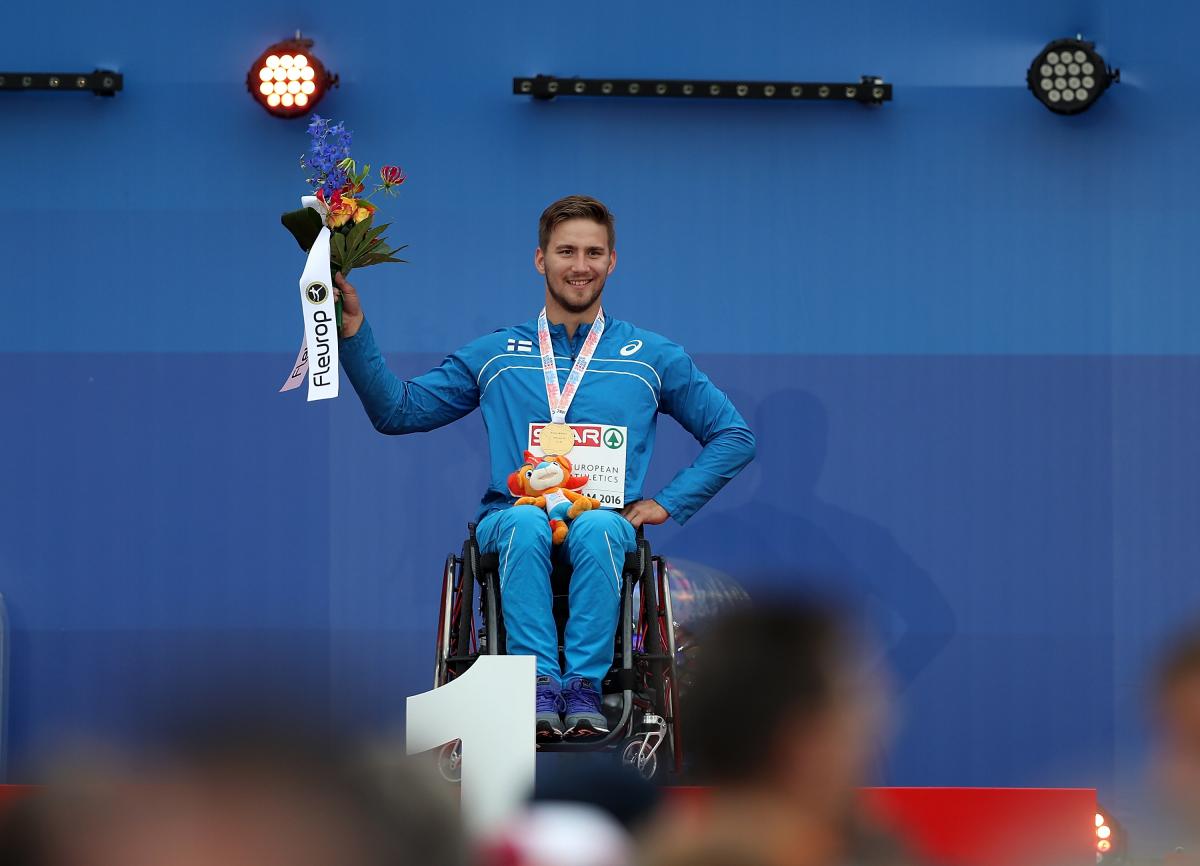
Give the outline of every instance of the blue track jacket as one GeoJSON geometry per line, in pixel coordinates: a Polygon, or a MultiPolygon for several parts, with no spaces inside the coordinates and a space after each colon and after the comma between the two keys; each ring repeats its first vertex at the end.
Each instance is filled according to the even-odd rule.
{"type": "MultiPolygon", "coordinates": [[[[701,372],[681,346],[605,314],[605,330],[567,416],[567,422],[620,425],[628,428],[625,502],[643,499],[642,487],[654,446],[657,416],[662,411],[672,416],[704,446],[694,462],[652,497],[681,525],[754,458],[755,437],[726,395],[701,372]]],[[[340,341],[340,361],[376,429],[389,435],[436,429],[481,408],[490,443],[491,477],[478,517],[512,505],[515,500],[507,488],[507,476],[521,465],[530,423],[549,422],[549,410],[538,348],[537,319],[483,336],[447,357],[440,366],[407,381],[389,372],[367,321],[353,337],[340,341]]],[[[570,340],[564,325],[549,325],[562,388],[591,325],[580,325],[570,340]]]]}

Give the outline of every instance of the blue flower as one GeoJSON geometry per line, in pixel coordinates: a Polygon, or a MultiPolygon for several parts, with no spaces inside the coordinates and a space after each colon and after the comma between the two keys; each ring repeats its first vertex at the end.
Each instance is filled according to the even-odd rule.
{"type": "Polygon", "coordinates": [[[322,189],[327,197],[344,185],[348,179],[346,172],[338,167],[338,163],[349,157],[352,140],[352,133],[345,129],[343,122],[331,125],[329,119],[314,115],[307,128],[311,139],[310,152],[302,158],[302,165],[315,171],[317,175],[308,181],[315,187],[322,189]]]}

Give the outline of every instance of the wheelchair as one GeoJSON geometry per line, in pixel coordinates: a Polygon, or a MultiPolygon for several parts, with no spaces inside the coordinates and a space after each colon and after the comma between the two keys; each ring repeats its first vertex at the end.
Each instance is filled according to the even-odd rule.
{"type": "MultiPolygon", "coordinates": [[[[645,778],[660,781],[669,773],[682,773],[682,761],[675,637],[668,569],[662,557],[653,555],[639,526],[636,551],[627,555],[622,572],[620,615],[614,637],[614,662],[601,684],[602,708],[610,726],[608,735],[538,744],[539,752],[614,751],[622,764],[634,769],[645,778]]],[[[499,556],[480,553],[474,524],[468,524],[468,536],[459,555],[451,553],[445,561],[436,648],[435,689],[464,674],[479,656],[505,653],[506,641],[499,585],[499,556]]],[[[560,556],[553,557],[550,577],[559,642],[560,665],[563,660],[563,636],[568,614],[568,590],[571,568],[560,556]]],[[[460,781],[461,744],[452,743],[442,749],[438,765],[447,781],[460,781]]]]}

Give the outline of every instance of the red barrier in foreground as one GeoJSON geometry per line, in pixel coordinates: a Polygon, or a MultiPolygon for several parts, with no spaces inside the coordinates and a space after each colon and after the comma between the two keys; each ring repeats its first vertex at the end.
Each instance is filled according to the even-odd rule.
{"type": "Polygon", "coordinates": [[[33,790],[33,786],[19,785],[8,785],[0,784],[0,810],[7,806],[10,802],[23,796],[33,790]]]}
{"type": "MultiPolygon", "coordinates": [[[[861,791],[865,808],[883,826],[906,843],[914,853],[930,861],[953,866],[1096,866],[1095,832],[1096,794],[1094,789],[919,788],[872,788],[861,791]]],[[[673,788],[670,796],[685,807],[700,806],[707,797],[707,788],[673,788]]]]}

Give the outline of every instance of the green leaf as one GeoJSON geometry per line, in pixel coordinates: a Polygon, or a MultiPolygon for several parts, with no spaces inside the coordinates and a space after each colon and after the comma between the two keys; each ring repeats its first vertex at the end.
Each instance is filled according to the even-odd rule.
{"type": "Polygon", "coordinates": [[[346,249],[349,253],[352,259],[356,251],[361,244],[364,236],[370,228],[371,219],[367,218],[352,227],[345,241],[346,249]]]}
{"type": "Polygon", "coordinates": [[[307,253],[311,248],[323,226],[322,218],[314,209],[305,207],[299,210],[291,211],[281,215],[281,224],[290,231],[302,250],[307,253]]]}
{"type": "MultiPolygon", "coordinates": [[[[369,242],[380,236],[385,230],[389,228],[391,224],[389,223],[379,226],[373,226],[367,234],[366,239],[369,242]]],[[[386,242],[381,239],[381,243],[386,242]]]]}
{"type": "Polygon", "coordinates": [[[331,255],[334,261],[340,263],[345,263],[346,259],[346,236],[340,232],[333,232],[331,238],[331,255]]]}
{"type": "Polygon", "coordinates": [[[388,255],[376,254],[371,254],[364,257],[358,264],[359,268],[385,262],[397,262],[402,263],[405,261],[388,255]]]}

